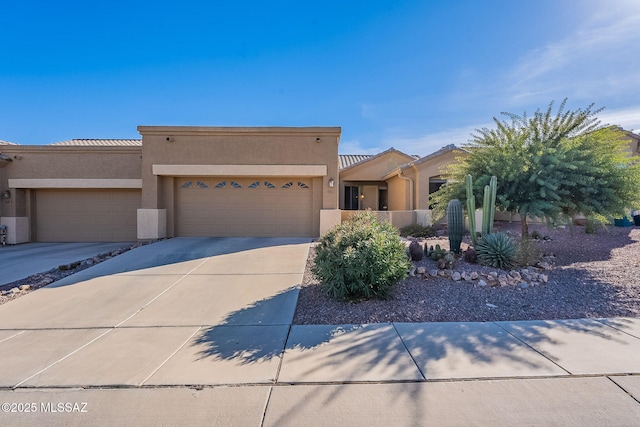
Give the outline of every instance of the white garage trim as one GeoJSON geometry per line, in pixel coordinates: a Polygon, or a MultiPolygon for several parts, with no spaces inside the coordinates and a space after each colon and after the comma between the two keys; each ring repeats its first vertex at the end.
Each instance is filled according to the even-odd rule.
{"type": "Polygon", "coordinates": [[[9,179],[8,184],[9,188],[54,189],[102,189],[142,189],[142,179],[46,179],[9,179]]]}
{"type": "Polygon", "coordinates": [[[308,177],[327,176],[327,165],[156,165],[152,165],[152,171],[154,175],[181,176],[234,176],[247,177],[252,176],[275,177],[285,177],[289,176],[308,177]]]}

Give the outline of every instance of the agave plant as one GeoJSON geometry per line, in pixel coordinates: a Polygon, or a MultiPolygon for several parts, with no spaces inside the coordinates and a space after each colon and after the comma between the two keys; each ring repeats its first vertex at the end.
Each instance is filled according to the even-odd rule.
{"type": "Polygon", "coordinates": [[[476,249],[478,261],[482,264],[501,269],[509,269],[513,267],[517,253],[518,246],[516,241],[508,235],[502,232],[484,235],[478,243],[476,249]]]}

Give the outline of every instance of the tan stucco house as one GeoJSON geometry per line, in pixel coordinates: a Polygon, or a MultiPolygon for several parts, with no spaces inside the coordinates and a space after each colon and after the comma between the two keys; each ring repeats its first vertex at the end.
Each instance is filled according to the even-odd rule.
{"type": "MultiPolygon", "coordinates": [[[[7,226],[7,243],[82,241],[129,241],[169,237],[230,236],[318,236],[345,218],[354,210],[372,209],[398,227],[416,222],[430,224],[429,197],[443,182],[441,169],[461,154],[452,144],[424,157],[407,154],[392,148],[375,155],[338,155],[340,127],[195,127],[139,126],[142,139],[122,140],[71,140],[44,146],[26,146],[0,141],[0,223],[7,226]]],[[[631,154],[640,155],[640,136],[628,132],[631,154]]]]}
{"type": "Polygon", "coordinates": [[[126,241],[178,236],[318,236],[321,229],[339,220],[338,199],[338,146],[341,129],[336,127],[290,128],[248,128],[139,126],[142,140],[73,140],[45,146],[2,145],[0,165],[1,223],[7,226],[9,244],[33,241],[126,241]]]}

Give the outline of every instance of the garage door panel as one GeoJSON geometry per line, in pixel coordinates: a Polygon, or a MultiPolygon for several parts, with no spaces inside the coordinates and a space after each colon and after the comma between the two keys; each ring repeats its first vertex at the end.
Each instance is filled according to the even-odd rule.
{"type": "Polygon", "coordinates": [[[232,177],[206,178],[176,178],[176,226],[177,236],[313,236],[312,225],[313,221],[311,180],[294,178],[240,178],[232,177]]]}
{"type": "Polygon", "coordinates": [[[141,205],[141,190],[107,190],[103,189],[87,190],[36,190],[36,240],[43,242],[61,242],[68,241],[79,242],[102,241],[135,241],[137,237],[137,210],[141,205]]]}

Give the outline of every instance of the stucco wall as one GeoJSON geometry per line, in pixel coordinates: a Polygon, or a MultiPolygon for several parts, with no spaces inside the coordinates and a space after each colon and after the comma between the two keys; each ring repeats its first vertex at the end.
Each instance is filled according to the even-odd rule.
{"type": "Polygon", "coordinates": [[[75,180],[79,183],[89,180],[139,180],[141,176],[141,159],[142,151],[140,147],[105,147],[3,146],[1,152],[14,160],[5,165],[0,176],[0,192],[10,189],[12,193],[11,199],[2,203],[1,214],[5,216],[24,216],[29,207],[29,190],[9,188],[9,181],[39,180],[40,184],[55,180],[75,180]]]}
{"type": "Polygon", "coordinates": [[[157,179],[152,172],[152,165],[323,165],[327,165],[327,174],[323,179],[323,209],[334,209],[338,208],[337,187],[329,188],[328,181],[332,178],[338,182],[338,147],[340,128],[244,128],[139,126],[138,130],[143,135],[143,154],[142,175],[144,192],[143,197],[143,208],[160,208],[157,179]]]}
{"type": "Polygon", "coordinates": [[[460,155],[460,152],[454,152],[450,151],[441,155],[422,162],[417,163],[415,167],[418,172],[418,175],[416,189],[416,209],[429,209],[429,178],[440,176],[444,171],[444,167],[448,164],[454,162],[456,157],[460,155]]]}
{"type": "Polygon", "coordinates": [[[409,182],[396,176],[387,179],[388,191],[388,208],[390,211],[395,210],[406,210],[410,209],[409,204],[409,182]]]}
{"type": "MultiPolygon", "coordinates": [[[[338,148],[340,133],[340,127],[286,128],[250,128],[139,126],[138,130],[143,137],[143,155],[142,172],[143,192],[142,207],[146,209],[167,209],[167,234],[172,235],[175,215],[172,176],[179,176],[179,172],[160,175],[161,165],[179,165],[192,168],[198,165],[230,165],[255,166],[255,176],[260,176],[264,173],[288,174],[287,170],[322,170],[313,177],[314,228],[320,229],[320,209],[338,209],[339,182],[338,167],[338,148]],[[329,186],[329,179],[334,179],[334,187],[329,186]]],[[[245,174],[252,169],[248,168],[236,168],[245,174]]],[[[234,176],[232,172],[224,175],[234,176]]]]}

